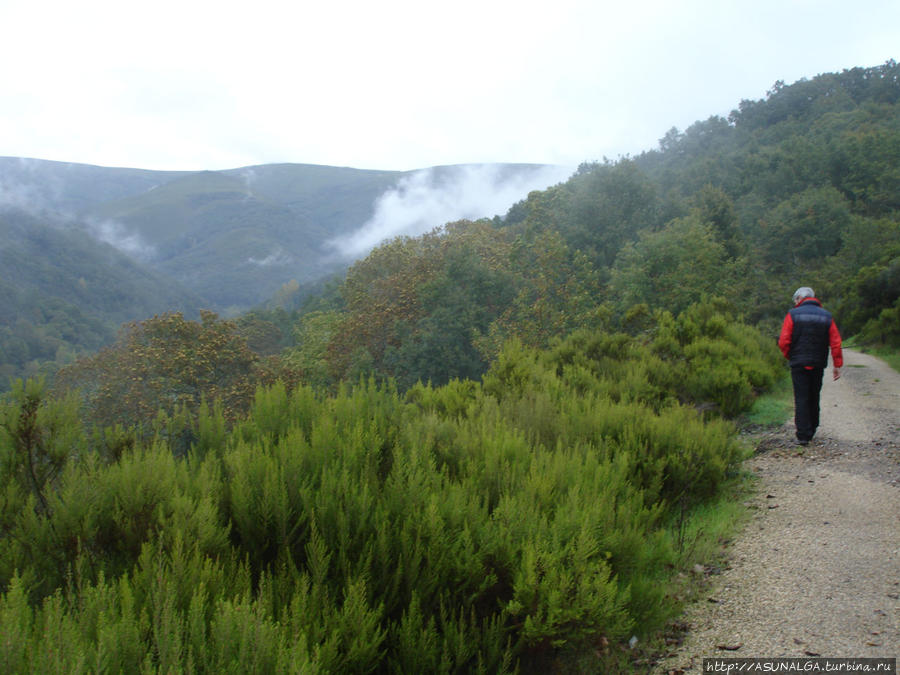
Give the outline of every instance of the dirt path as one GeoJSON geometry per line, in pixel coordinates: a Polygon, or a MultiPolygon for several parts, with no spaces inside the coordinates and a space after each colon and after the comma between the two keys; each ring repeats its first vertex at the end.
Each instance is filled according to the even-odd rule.
{"type": "Polygon", "coordinates": [[[814,441],[805,449],[793,444],[793,421],[778,432],[762,437],[758,452],[747,464],[760,478],[761,491],[751,500],[752,520],[730,549],[730,565],[714,578],[704,600],[689,609],[685,619],[690,628],[682,645],[675,648],[655,672],[700,671],[703,657],[717,656],[738,657],[820,656],[835,657],[900,657],[900,376],[881,361],[866,354],[845,350],[845,367],[839,380],[832,381],[828,370],[822,394],[822,424],[814,441]]]}

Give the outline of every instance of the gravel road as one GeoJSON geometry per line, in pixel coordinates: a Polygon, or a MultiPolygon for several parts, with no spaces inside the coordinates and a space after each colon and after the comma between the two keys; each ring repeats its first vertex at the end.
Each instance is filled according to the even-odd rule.
{"type": "Polygon", "coordinates": [[[728,568],[711,578],[711,587],[698,604],[689,607],[684,619],[689,628],[682,645],[673,648],[654,673],[700,672],[703,657],[900,657],[900,375],[875,357],[846,349],[842,378],[833,382],[827,369],[822,394],[822,423],[815,439],[806,449],[795,446],[792,420],[777,432],[760,436],[756,455],[747,462],[747,468],[758,475],[760,491],[747,502],[753,517],[730,548],[728,568]]]}

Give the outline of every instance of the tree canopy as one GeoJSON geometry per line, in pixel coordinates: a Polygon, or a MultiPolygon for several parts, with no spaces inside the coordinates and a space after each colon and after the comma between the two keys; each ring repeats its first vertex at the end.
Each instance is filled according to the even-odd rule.
{"type": "Polygon", "coordinates": [[[396,378],[404,388],[418,380],[442,383],[453,377],[478,377],[509,337],[531,346],[546,347],[579,327],[634,330],[641,307],[679,312],[702,297],[724,296],[744,319],[772,333],[782,317],[795,287],[813,285],[836,315],[844,333],[897,346],[892,323],[899,296],[893,278],[900,247],[900,162],[900,68],[891,60],[882,66],[825,75],[791,84],[777,83],[762,101],[743,101],[728,118],[714,117],[695,123],[683,132],[672,128],[660,141],[659,148],[632,158],[583,164],[567,182],[530,195],[492,223],[458,223],[417,238],[395,240],[379,247],[352,268],[340,288],[345,305],[334,309],[329,347],[320,357],[334,381],[368,372],[396,378]]]}

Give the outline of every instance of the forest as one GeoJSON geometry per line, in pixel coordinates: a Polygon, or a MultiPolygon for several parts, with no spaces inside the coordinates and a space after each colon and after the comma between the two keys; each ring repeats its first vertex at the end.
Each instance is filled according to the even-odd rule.
{"type": "Polygon", "coordinates": [[[763,100],[742,102],[727,118],[715,117],[666,133],[657,148],[636,156],[585,163],[565,182],[531,194],[501,217],[436,225],[433,233],[387,241],[340,275],[313,288],[288,284],[268,305],[229,319],[206,310],[193,318],[176,309],[122,325],[114,341],[103,343],[99,327],[80,356],[43,369],[46,376],[15,380],[0,405],[0,659],[7,672],[306,672],[582,672],[631,667],[630,646],[666,629],[683,607],[685,574],[709,561],[698,541],[728,539],[701,524],[705,508],[733,491],[750,448],[738,434],[743,414],[786,374],[775,339],[794,288],[808,284],[836,317],[843,335],[864,346],[900,350],[900,67],[891,62],[774,85],[763,100]]]}

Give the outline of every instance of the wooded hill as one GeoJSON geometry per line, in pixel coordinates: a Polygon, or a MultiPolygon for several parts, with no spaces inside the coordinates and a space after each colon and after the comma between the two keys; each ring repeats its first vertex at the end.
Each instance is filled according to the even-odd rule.
{"type": "MultiPolygon", "coordinates": [[[[358,264],[333,291],[307,305],[290,361],[316,381],[329,384],[372,368],[408,385],[420,379],[445,382],[453,375],[478,376],[508,335],[539,347],[577,327],[619,326],[627,313],[663,307],[676,311],[703,293],[726,295],[745,319],[774,331],[792,287],[812,285],[837,315],[845,333],[878,342],[897,343],[898,268],[896,250],[898,129],[896,63],[871,68],[856,68],[787,85],[778,82],[763,101],[742,101],[728,118],[716,117],[665,133],[658,148],[636,157],[585,164],[565,183],[536,193],[489,223],[459,223],[438,235],[391,242],[358,264]]],[[[299,165],[276,165],[221,172],[181,173],[117,169],[2,159],[6,203],[45,204],[45,213],[72,213],[119,246],[132,246],[132,275],[106,269],[105,259],[125,260],[109,251],[88,252],[94,239],[73,227],[40,258],[26,253],[33,243],[10,241],[5,249],[19,264],[0,268],[9,299],[0,323],[0,366],[3,377],[54,370],[54,360],[111,342],[116,324],[176,310],[194,318],[201,307],[225,314],[273,300],[275,305],[297,310],[312,290],[300,283],[327,274],[322,242],[357,226],[371,215],[374,200],[399,174],[299,165]],[[82,255],[56,260],[53,251],[73,250],[80,236],[82,255]],[[66,275],[44,274],[45,266],[70,270],[66,275]],[[58,287],[33,279],[59,279],[58,287]],[[131,307],[129,317],[116,308],[131,307]]],[[[48,218],[5,213],[0,219],[11,234],[13,221],[34,223],[44,241],[54,242],[59,228],[40,227],[48,218]]],[[[277,338],[279,345],[291,340],[290,330],[277,338]]]]}
{"type": "Polygon", "coordinates": [[[774,87],[765,100],[742,102],[727,118],[713,117],[683,131],[669,130],[656,149],[634,158],[583,164],[567,182],[529,195],[501,220],[455,223],[427,236],[390,241],[353,266],[333,295],[311,306],[300,322],[297,347],[287,353],[290,362],[316,381],[327,383],[373,371],[408,386],[420,380],[443,383],[455,376],[477,377],[496,356],[501,345],[512,336],[529,346],[542,347],[580,327],[640,334],[657,309],[677,313],[704,296],[726,297],[733,314],[761,327],[774,340],[794,288],[811,285],[837,317],[843,333],[871,342],[900,346],[900,119],[898,66],[891,62],[876,68],[859,68],[774,87]]]}
{"type": "Polygon", "coordinates": [[[679,615],[690,570],[707,563],[729,533],[710,514],[723,496],[735,495],[744,448],[733,421],[785,372],[773,338],[795,287],[811,284],[837,316],[844,334],[897,346],[900,274],[898,66],[893,62],[774,87],[764,101],[744,101],[728,119],[714,118],[666,135],[658,149],[634,158],[584,165],[566,183],[530,195],[503,218],[452,223],[428,235],[386,242],[298,310],[261,311],[227,320],[205,311],[196,321],[174,312],[126,325],[113,345],[62,370],[51,385],[19,381],[0,403],[0,656],[6,672],[615,672],[653,654],[634,651],[679,615]]]}
{"type": "MultiPolygon", "coordinates": [[[[9,377],[48,372],[75,355],[111,342],[120,323],[178,310],[195,319],[202,308],[231,316],[285,296],[307,293],[306,285],[343,269],[352,261],[328,247],[326,242],[360,228],[372,215],[378,197],[414,172],[370,171],[296,164],[268,165],[213,172],[170,172],[115,168],[0,157],[0,225],[4,239],[0,283],[8,291],[0,306],[0,389],[7,388],[9,377]]],[[[529,175],[540,166],[496,165],[497,172],[508,177],[529,175]]],[[[436,190],[453,178],[454,167],[430,168],[436,190]]]]}

